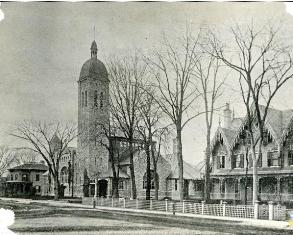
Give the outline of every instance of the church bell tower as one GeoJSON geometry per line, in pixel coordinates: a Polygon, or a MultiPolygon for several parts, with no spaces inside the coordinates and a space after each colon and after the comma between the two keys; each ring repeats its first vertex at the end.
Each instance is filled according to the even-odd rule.
{"type": "Polygon", "coordinates": [[[109,123],[109,83],[108,74],[105,66],[101,61],[97,59],[97,53],[98,51],[95,39],[90,46],[90,54],[91,58],[84,63],[81,69],[78,84],[78,130],[79,134],[77,140],[77,157],[75,167],[76,184],[77,186],[76,190],[78,195],[88,196],[88,194],[91,194],[90,185],[99,174],[99,173],[108,169],[108,153],[106,148],[100,144],[100,139],[104,138],[103,143],[106,143],[106,140],[101,133],[103,127],[108,127],[109,123]]]}

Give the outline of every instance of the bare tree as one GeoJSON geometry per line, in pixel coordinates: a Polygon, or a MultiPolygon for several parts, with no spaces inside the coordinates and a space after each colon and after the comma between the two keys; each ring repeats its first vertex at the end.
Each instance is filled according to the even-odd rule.
{"type": "Polygon", "coordinates": [[[205,173],[204,200],[208,202],[210,199],[210,175],[211,143],[211,133],[213,122],[214,116],[214,112],[217,108],[216,103],[222,94],[223,90],[224,79],[221,79],[219,75],[220,64],[220,60],[206,53],[201,53],[197,59],[196,57],[194,73],[196,80],[197,84],[198,92],[203,101],[204,105],[204,109],[206,126],[206,140],[205,163],[205,173]]]}
{"type": "Polygon", "coordinates": [[[169,127],[167,126],[160,128],[156,129],[156,130],[153,136],[156,141],[157,147],[157,149],[156,150],[154,145],[151,145],[151,157],[154,169],[154,174],[155,172],[154,178],[155,190],[155,194],[154,199],[157,200],[158,200],[158,196],[159,182],[157,171],[157,165],[158,161],[161,156],[161,152],[162,147],[168,143],[170,143],[170,139],[169,139],[171,131],[169,127]]]}
{"type": "Polygon", "coordinates": [[[15,159],[15,155],[14,151],[8,148],[7,146],[3,145],[1,146],[0,147],[0,175],[1,177],[10,166],[11,166],[15,159]]]}
{"type": "Polygon", "coordinates": [[[246,107],[248,124],[248,128],[251,147],[253,166],[253,203],[258,199],[258,187],[257,166],[258,162],[262,155],[262,146],[267,135],[266,124],[269,108],[273,99],[280,89],[293,75],[293,64],[291,54],[291,47],[284,44],[281,35],[280,29],[269,24],[263,26],[257,29],[252,22],[251,24],[241,27],[237,25],[231,28],[232,36],[234,47],[228,48],[219,41],[216,36],[212,33],[210,39],[213,56],[219,59],[239,75],[239,83],[243,100],[246,107]]]}
{"type": "Polygon", "coordinates": [[[135,55],[120,59],[114,59],[110,62],[108,66],[111,82],[111,87],[110,91],[111,95],[110,105],[111,113],[116,120],[119,125],[119,128],[127,139],[129,143],[130,165],[131,189],[131,196],[134,200],[137,195],[136,188],[134,170],[133,158],[135,150],[134,148],[134,144],[136,128],[138,126],[139,118],[139,108],[141,99],[140,94],[140,88],[142,79],[147,75],[146,67],[136,53],[135,55]]]}
{"type": "MultiPolygon", "coordinates": [[[[145,83],[142,89],[141,102],[139,109],[139,113],[140,119],[139,125],[137,129],[140,135],[143,142],[143,148],[146,154],[146,159],[147,163],[146,172],[147,179],[146,186],[146,200],[150,200],[151,180],[151,161],[152,151],[154,143],[154,137],[160,129],[160,120],[162,117],[162,112],[154,97],[155,93],[153,87],[148,85],[145,83]]],[[[153,161],[153,165],[155,177],[157,176],[156,165],[157,161],[153,161]]]]}
{"type": "Polygon", "coordinates": [[[16,150],[15,148],[15,158],[14,162],[18,165],[24,164],[27,163],[37,162],[41,159],[39,159],[39,154],[35,152],[28,149],[17,148],[16,150]]]}
{"type": "Polygon", "coordinates": [[[63,155],[67,154],[67,150],[68,146],[77,136],[77,128],[75,124],[50,123],[38,121],[29,120],[25,120],[25,121],[18,123],[15,128],[12,132],[11,135],[20,139],[25,142],[26,147],[22,147],[32,151],[40,155],[45,161],[49,168],[49,173],[53,176],[54,182],[54,199],[57,200],[59,199],[60,188],[59,173],[59,164],[60,160],[63,155]]]}
{"type": "Polygon", "coordinates": [[[177,43],[172,44],[165,36],[161,51],[155,51],[153,58],[146,58],[146,61],[157,82],[153,85],[157,88],[159,97],[157,101],[160,107],[176,128],[177,152],[177,157],[179,173],[179,184],[180,200],[184,200],[184,194],[183,189],[184,185],[183,174],[182,138],[182,132],[184,128],[189,122],[200,114],[199,112],[195,112],[196,108],[194,105],[199,96],[192,79],[195,66],[195,62],[197,58],[199,34],[195,39],[187,29],[187,31],[184,37],[178,39],[177,43]]]}

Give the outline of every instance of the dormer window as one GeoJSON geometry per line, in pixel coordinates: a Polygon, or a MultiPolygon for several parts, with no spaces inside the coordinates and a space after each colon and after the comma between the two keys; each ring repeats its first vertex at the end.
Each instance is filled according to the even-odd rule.
{"type": "Polygon", "coordinates": [[[225,168],[225,156],[217,156],[217,167],[218,169],[222,169],[225,168]]]}
{"type": "Polygon", "coordinates": [[[280,164],[278,163],[280,163],[279,159],[278,152],[269,152],[267,153],[268,167],[269,167],[279,166],[280,164]]]}
{"type": "Polygon", "coordinates": [[[235,155],[231,156],[233,157],[232,161],[233,163],[232,168],[244,168],[244,154],[237,154],[239,155],[235,155]]]}

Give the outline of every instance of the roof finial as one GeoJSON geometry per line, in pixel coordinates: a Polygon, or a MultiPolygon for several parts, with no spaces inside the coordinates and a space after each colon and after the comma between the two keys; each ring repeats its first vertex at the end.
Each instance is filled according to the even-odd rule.
{"type": "Polygon", "coordinates": [[[219,115],[218,126],[221,127],[221,120],[219,115]]]}
{"type": "Polygon", "coordinates": [[[93,30],[94,36],[94,41],[95,39],[95,26],[94,24],[93,30]]]}

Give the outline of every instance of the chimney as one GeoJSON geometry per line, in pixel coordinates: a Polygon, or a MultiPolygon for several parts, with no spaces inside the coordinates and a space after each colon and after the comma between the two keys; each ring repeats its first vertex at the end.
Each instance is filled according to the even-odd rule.
{"type": "Polygon", "coordinates": [[[231,128],[232,118],[232,111],[230,110],[229,103],[226,103],[226,106],[223,112],[224,118],[224,125],[223,127],[227,129],[230,129],[231,128]]]}

